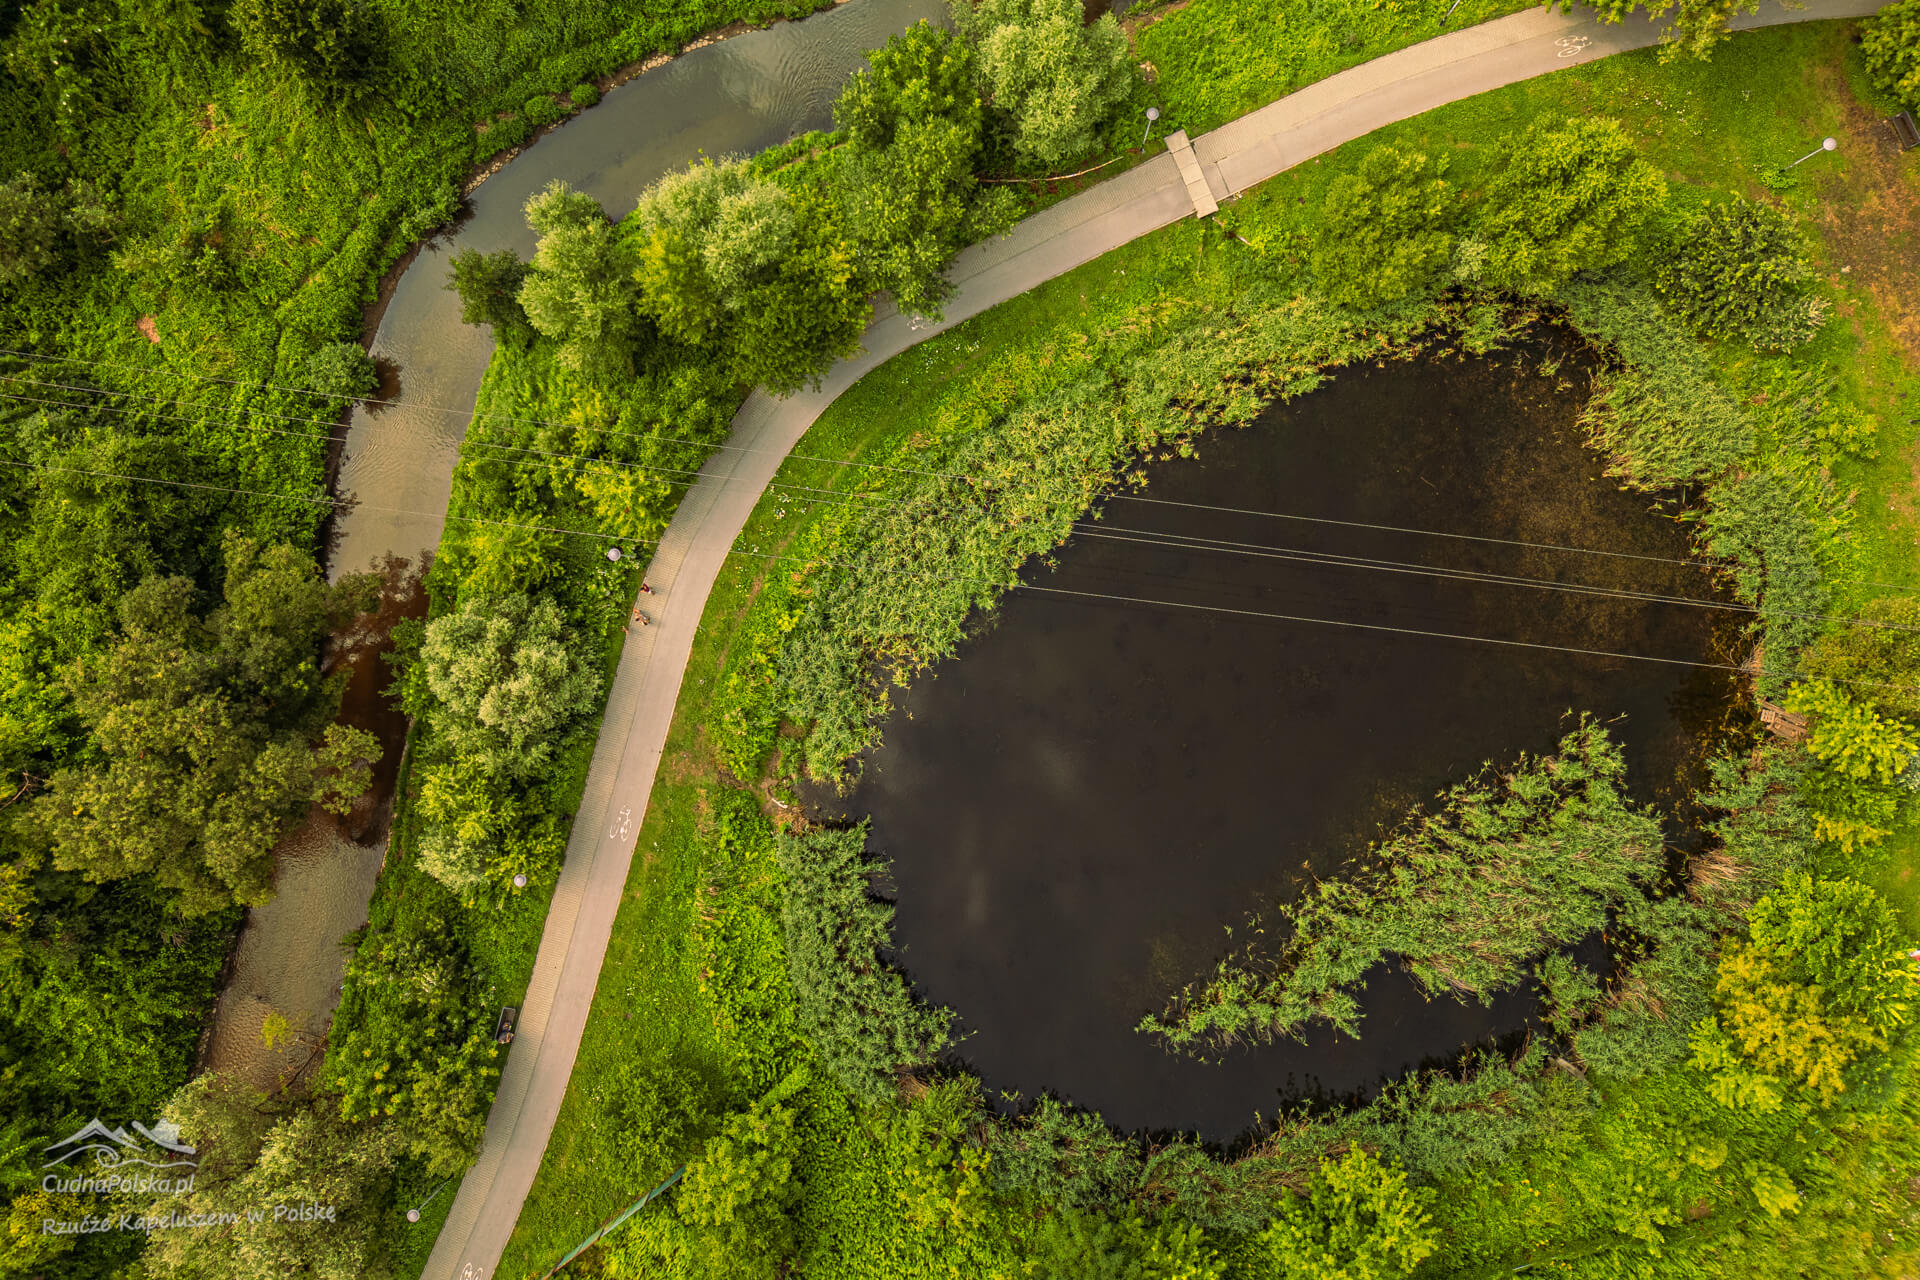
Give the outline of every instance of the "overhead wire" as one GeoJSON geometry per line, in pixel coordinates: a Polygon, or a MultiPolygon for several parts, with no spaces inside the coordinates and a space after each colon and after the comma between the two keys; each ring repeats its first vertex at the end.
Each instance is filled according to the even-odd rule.
{"type": "MultiPolygon", "coordinates": [[[[1167,547],[1196,546],[1200,549],[1229,551],[1270,559],[1342,566],[1380,572],[1423,575],[1437,578],[1475,581],[1586,595],[1758,614],[1763,610],[1748,604],[1552,580],[1408,562],[1215,539],[1201,539],[1159,531],[1100,527],[1081,521],[1070,526],[1075,533],[1097,538],[1109,538],[1167,547]]],[[[697,477],[700,470],[596,457],[468,438],[458,448],[458,452],[475,445],[554,460],[547,463],[519,463],[530,468],[566,470],[561,464],[570,462],[596,467],[630,470],[664,476],[697,477]]],[[[849,491],[826,489],[773,480],[768,487],[793,492],[832,495],[836,505],[869,505],[899,509],[911,504],[882,498],[849,491]]],[[[1838,614],[1816,614],[1776,610],[1773,615],[1877,629],[1916,631],[1919,627],[1838,614]]],[[[116,407],[30,397],[0,392],[0,399],[64,408],[101,410],[118,414],[132,414],[136,411],[116,407]]],[[[1550,545],[1463,535],[1437,534],[1433,535],[1549,550],[1563,549],[1550,545]]],[[[1713,561],[1681,561],[1660,557],[1635,555],[1631,558],[1683,565],[1713,565],[1713,561]]],[[[235,424],[279,434],[308,438],[335,438],[243,424],[235,424]]],[[[165,420],[187,422],[196,420],[156,410],[138,411],[165,420]]],[[[1209,510],[1236,510],[1159,500],[1175,506],[1200,506],[1209,510]]],[[[1391,527],[1341,521],[1336,523],[1368,528],[1391,527]]],[[[67,387],[75,392],[90,393],[92,388],[67,387]]],[[[965,479],[959,473],[927,473],[965,479]]],[[[688,479],[666,480],[670,484],[688,484],[688,479]]],[[[974,509],[983,512],[987,509],[975,503],[974,509]]],[[[292,420],[324,422],[318,418],[292,420]]]]}
{"type": "MultiPolygon", "coordinates": [[[[1527,549],[1717,569],[1722,563],[1712,559],[1669,557],[1563,544],[1545,543],[1369,522],[1168,499],[1118,491],[1105,496],[1112,500],[1428,537],[1522,547],[1527,549]]],[[[590,427],[593,431],[637,439],[685,443],[705,448],[749,453],[776,454],[785,459],[974,482],[975,477],[959,472],[908,467],[764,449],[655,432],[631,432],[612,427],[590,427]]],[[[240,387],[252,386],[318,396],[327,394],[312,389],[258,381],[214,377],[170,369],[68,357],[55,357],[0,346],[0,354],[45,363],[69,363],[131,370],[240,387]]],[[[580,424],[551,419],[396,400],[362,400],[370,408],[402,406],[422,411],[527,424],[581,429],[580,424]]],[[[1920,591],[1914,585],[1862,580],[1861,585],[1897,591],[1920,591]]],[[[331,420],[271,414],[284,419],[331,424],[331,420]]],[[[492,442],[481,442],[495,448],[512,448],[492,442]]],[[[0,374],[0,379],[12,380],[16,375],[0,374]]]]}
{"type": "MultiPolygon", "coordinates": [[[[1095,592],[994,579],[958,577],[919,570],[887,568],[885,572],[901,576],[1120,603],[1214,613],[1245,618],[1329,626],[1517,648],[1571,653],[1576,655],[1741,673],[1749,670],[1741,665],[1468,635],[1423,629],[1178,601],[1155,600],[1115,593],[1095,592]]],[[[188,489],[207,490],[337,507],[361,505],[351,500],[283,494],[242,488],[94,470],[43,465],[0,459],[0,464],[28,470],[45,470],[188,489]]],[[[533,530],[634,546],[659,546],[660,539],[627,538],[589,531],[410,510],[369,504],[368,509],[425,518],[533,530]]],[[[774,561],[794,562],[813,567],[862,568],[849,562],[740,549],[735,545],[724,554],[774,561]]],[[[1839,677],[1836,684],[1920,692],[1920,685],[1839,677]]],[[[1775,673],[1790,678],[1807,673],[1787,671],[1775,673]]]]}

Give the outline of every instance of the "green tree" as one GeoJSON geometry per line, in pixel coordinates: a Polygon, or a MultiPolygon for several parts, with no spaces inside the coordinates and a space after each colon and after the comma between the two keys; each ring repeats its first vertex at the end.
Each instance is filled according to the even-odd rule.
{"type": "Polygon", "coordinates": [[[77,179],[69,180],[61,189],[45,190],[35,175],[24,171],[0,185],[0,285],[15,285],[59,267],[73,266],[83,251],[109,240],[120,222],[110,198],[92,183],[77,179]]]}
{"type": "Polygon", "coordinates": [[[791,1251],[795,1237],[794,1206],[801,1188],[793,1173],[801,1141],[794,1108],[773,1100],[785,1090],[780,1088],[748,1110],[729,1115],[695,1160],[689,1162],[673,1203],[676,1216],[694,1230],[702,1253],[714,1259],[694,1274],[731,1275],[772,1274],[774,1265],[791,1251]]]}
{"type": "Polygon", "coordinates": [[[247,55],[270,68],[289,73],[324,96],[351,97],[373,73],[378,35],[375,12],[356,0],[236,0],[229,14],[247,55]]]}
{"type": "Polygon", "coordinates": [[[424,679],[438,703],[431,715],[436,733],[459,755],[469,758],[489,772],[508,778],[532,777],[546,765],[558,744],[598,706],[600,678],[552,599],[521,594],[501,598],[476,596],[429,624],[420,657],[424,679]]]}
{"type": "Polygon", "coordinates": [[[1428,1211],[1432,1193],[1409,1186],[1402,1171],[1355,1145],[1339,1162],[1324,1159],[1305,1196],[1285,1204],[1249,1247],[1250,1274],[1280,1280],[1311,1276],[1318,1280],[1398,1280],[1436,1251],[1437,1241],[1428,1211]]]}
{"type": "Polygon", "coordinates": [[[496,341],[510,350],[525,350],[535,333],[518,296],[529,268],[512,250],[504,249],[488,255],[468,248],[454,255],[449,264],[449,279],[445,287],[460,296],[463,324],[491,326],[496,341]]]}
{"type": "Polygon", "coordinates": [[[100,882],[151,872],[190,916],[267,900],[272,885],[271,849],[281,834],[316,801],[340,813],[366,788],[379,748],[370,734],[327,723],[339,705],[340,678],[323,676],[316,661],[324,635],[370,604],[371,578],[351,578],[329,588],[308,556],[289,547],[229,538],[224,604],[202,619],[191,612],[196,589],[188,578],[148,578],[120,601],[121,632],[109,651],[75,668],[67,679],[76,712],[92,733],[97,757],[57,772],[31,811],[57,865],[100,882]]]}
{"type": "Polygon", "coordinates": [[[1869,76],[1877,88],[1911,108],[1920,109],[1920,0],[1894,0],[1866,23],[1861,45],[1869,76]]]}
{"type": "Polygon", "coordinates": [[[269,1098],[214,1072],[190,1081],[164,1111],[199,1152],[193,1190],[184,1194],[157,1193],[129,1196],[125,1210],[140,1216],[234,1213],[238,1220],[217,1228],[181,1226],[151,1231],[142,1269],[159,1280],[254,1280],[262,1276],[308,1277],[312,1280],[360,1280],[389,1273],[388,1199],[393,1167],[404,1148],[404,1136],[397,1126],[359,1124],[342,1120],[330,1094],[301,1099],[269,1098]],[[331,1216],[309,1221],[278,1219],[269,1211],[256,1219],[243,1209],[303,1204],[331,1206],[331,1216]]]}
{"type": "Polygon", "coordinates": [[[1630,139],[1618,121],[1600,116],[1541,122],[1501,143],[1502,161],[1487,188],[1475,232],[1489,246],[1481,278],[1488,286],[1522,292],[1550,291],[1577,273],[1616,264],[1633,253],[1651,217],[1666,199],[1666,183],[1652,166],[1636,156],[1630,139]]]}
{"type": "Polygon", "coordinates": [[[854,76],[835,105],[835,122],[852,136],[840,184],[847,228],[864,277],[871,286],[891,290],[901,308],[933,315],[951,287],[940,277],[949,260],[970,238],[975,163],[980,150],[982,118],[970,46],[923,21],[871,56],[872,69],[854,76]]]}
{"type": "Polygon", "coordinates": [[[954,0],[953,15],[956,31],[974,47],[980,92],[998,126],[1008,134],[1016,154],[1049,170],[1089,154],[1097,143],[1099,131],[1131,94],[1135,80],[1127,39],[1110,13],[1087,25],[1079,0],[954,0]]]}
{"type": "Polygon", "coordinates": [[[796,237],[771,278],[741,293],[742,304],[732,331],[733,365],[738,378],[784,395],[818,379],[835,360],[855,353],[873,311],[860,286],[852,249],[841,234],[835,210],[824,200],[807,194],[796,198],[796,237]]]}
{"type": "Polygon", "coordinates": [[[361,399],[373,393],[379,387],[379,377],[375,364],[357,342],[342,341],[325,344],[316,350],[305,363],[304,380],[307,389],[325,398],[351,401],[361,399]]]}
{"type": "Polygon", "coordinates": [[[1718,1014],[1699,1023],[1693,1033],[1694,1066],[1711,1076],[1710,1088],[1722,1105],[1765,1112],[1779,1108],[1789,1089],[1801,1089],[1830,1104],[1860,1078],[1909,1022],[1914,986],[1912,967],[1892,909],[1872,888],[1849,879],[1818,880],[1802,872],[1756,903],[1749,916],[1749,938],[1729,940],[1723,950],[1716,987],[1718,1014]]]}
{"type": "Polygon", "coordinates": [[[1790,349],[1809,341],[1825,318],[1825,303],[1809,295],[1813,271],[1803,238],[1788,215],[1774,207],[1738,198],[1706,207],[1684,227],[1661,255],[1655,281],[1663,297],[1701,334],[1744,339],[1757,348],[1790,349]]]}
{"type": "Polygon", "coordinates": [[[590,377],[618,377],[629,372],[638,329],[630,251],[594,199],[556,180],[524,206],[528,223],[538,236],[538,246],[517,297],[532,327],[559,344],[557,358],[564,367],[590,377]]]}
{"type": "MultiPolygon", "coordinates": [[[[1660,0],[1643,4],[1649,21],[1666,23],[1661,33],[1659,57],[1663,63],[1685,56],[1703,59],[1730,35],[1728,24],[1737,14],[1758,12],[1758,0],[1660,0]]],[[[1584,0],[1603,22],[1620,23],[1641,5],[1641,0],[1584,0]]],[[[1570,0],[1562,0],[1563,11],[1571,8],[1570,0]]]]}
{"type": "Polygon", "coordinates": [[[1310,259],[1316,279],[1331,300],[1364,308],[1402,298],[1438,279],[1452,255],[1452,237],[1448,230],[1455,202],[1452,190],[1425,154],[1404,152],[1389,146],[1378,146],[1363,158],[1356,173],[1340,175],[1328,189],[1310,259]]]}

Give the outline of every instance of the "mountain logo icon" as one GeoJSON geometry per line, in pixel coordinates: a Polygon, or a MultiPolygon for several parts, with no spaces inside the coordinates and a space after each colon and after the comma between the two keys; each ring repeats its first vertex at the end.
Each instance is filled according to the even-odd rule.
{"type": "Polygon", "coordinates": [[[109,1127],[96,1117],[70,1135],[44,1149],[43,1153],[50,1157],[41,1167],[52,1168],[91,1152],[96,1166],[109,1168],[125,1165],[140,1165],[159,1169],[196,1167],[196,1148],[182,1141],[179,1126],[169,1121],[160,1121],[149,1127],[136,1122],[132,1127],[138,1137],[130,1136],[125,1126],[109,1127]]]}

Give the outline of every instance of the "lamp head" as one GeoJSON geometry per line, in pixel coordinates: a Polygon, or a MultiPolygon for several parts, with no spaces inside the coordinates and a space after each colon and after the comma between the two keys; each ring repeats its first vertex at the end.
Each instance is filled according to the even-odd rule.
{"type": "Polygon", "coordinates": [[[1150,122],[1155,121],[1160,117],[1160,110],[1156,107],[1148,107],[1146,114],[1147,118],[1150,122]]]}
{"type": "Polygon", "coordinates": [[[1822,145],[1822,149],[1829,152],[1836,150],[1838,145],[1837,139],[1830,136],[1823,139],[1822,145]]]}

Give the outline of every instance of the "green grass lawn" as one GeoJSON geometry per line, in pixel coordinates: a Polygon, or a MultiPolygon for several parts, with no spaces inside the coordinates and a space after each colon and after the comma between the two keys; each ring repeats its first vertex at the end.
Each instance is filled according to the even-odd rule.
{"type": "MultiPolygon", "coordinates": [[[[1784,198],[1819,242],[1838,317],[1802,358],[1830,362],[1846,388],[1883,418],[1878,460],[1848,465],[1839,479],[1859,491],[1860,579],[1913,584],[1915,411],[1920,369],[1895,285],[1915,281],[1914,240],[1893,234],[1879,259],[1846,260],[1861,210],[1912,207],[1920,188],[1920,155],[1892,163],[1876,157],[1860,133],[1872,111],[1854,98],[1857,68],[1844,24],[1828,23],[1740,35],[1709,63],[1661,66],[1651,53],[1630,54],[1504,89],[1413,119],[1280,177],[1246,198],[1234,217],[1308,225],[1329,181],[1378,141],[1391,140],[1451,156],[1462,179],[1499,160],[1498,139],[1540,115],[1602,112],[1620,117],[1677,187],[1761,194],[1754,166],[1795,157],[1828,132],[1847,140],[1839,153],[1809,162],[1804,183],[1784,198]]],[[[703,728],[713,720],[718,686],[750,606],[780,562],[739,554],[728,561],[706,608],[575,1071],[544,1163],[501,1267],[503,1278],[534,1274],[644,1188],[627,1186],[614,1167],[607,1097],[628,1062],[670,1053],[725,1078],[729,1066],[699,988],[689,943],[700,869],[697,840],[701,788],[722,781],[703,728]]],[[[839,460],[900,460],[945,404],[986,391],[1010,401],[1058,377],[1062,367],[1098,360],[1104,333],[1139,306],[1231,291],[1247,266],[1247,251],[1210,227],[1184,223],[1138,241],[889,360],[834,403],[794,452],[839,460]]],[[[775,489],[760,501],[738,545],[775,556],[792,545],[821,510],[808,499],[775,489]]],[[[1911,879],[1920,835],[1906,829],[1860,865],[1920,930],[1920,902],[1911,879]]],[[[778,481],[836,491],[864,484],[859,468],[789,458],[778,481]]],[[[1585,1220],[1594,1206],[1569,1203],[1510,1222],[1516,1248],[1585,1220]]],[[[1540,1170],[1517,1169],[1504,1195],[1531,1197],[1540,1170]]],[[[1749,356],[1725,350],[1717,356],[1733,374],[1749,356]]]]}

